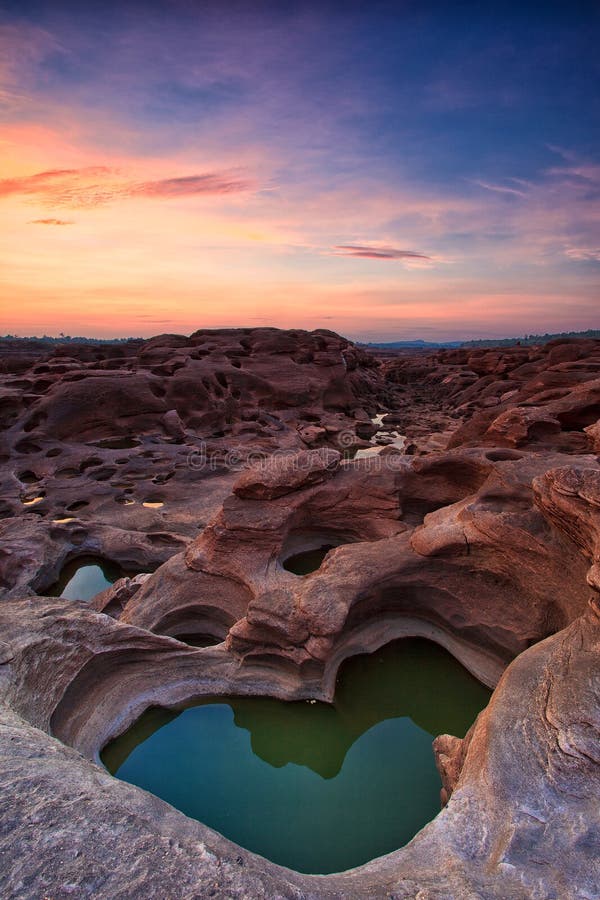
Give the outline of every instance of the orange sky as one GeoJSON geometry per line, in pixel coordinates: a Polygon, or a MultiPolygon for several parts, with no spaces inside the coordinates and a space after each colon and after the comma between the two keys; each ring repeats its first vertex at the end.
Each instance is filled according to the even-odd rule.
{"type": "MultiPolygon", "coordinates": [[[[8,52],[0,73],[3,124],[0,139],[0,332],[23,334],[148,335],[164,331],[189,332],[199,327],[264,324],[286,327],[331,328],[356,338],[452,338],[580,329],[600,326],[598,294],[600,168],[575,151],[544,147],[543,159],[525,179],[475,167],[472,177],[415,178],[402,152],[373,167],[365,155],[369,134],[353,135],[352,116],[367,115],[349,87],[353,115],[339,114],[334,125],[302,105],[285,141],[276,137],[281,108],[263,115],[267,85],[260,83],[261,95],[225,107],[195,130],[188,121],[166,134],[165,113],[128,114],[117,101],[115,90],[139,91],[143,71],[122,62],[118,83],[107,86],[108,73],[94,71],[65,85],[48,77],[48,61],[61,54],[77,69],[82,30],[66,32],[21,21],[0,26],[0,42],[8,52]]],[[[267,104],[293,99],[294,82],[282,87],[273,81],[267,104]]],[[[185,110],[187,94],[178,82],[175,102],[185,110]]],[[[235,76],[254,85],[258,76],[253,70],[235,76]]],[[[294,62],[310,71],[309,55],[294,62]]],[[[201,68],[184,76],[203,81],[201,68]]],[[[350,101],[337,96],[336,112],[350,101]]]]}

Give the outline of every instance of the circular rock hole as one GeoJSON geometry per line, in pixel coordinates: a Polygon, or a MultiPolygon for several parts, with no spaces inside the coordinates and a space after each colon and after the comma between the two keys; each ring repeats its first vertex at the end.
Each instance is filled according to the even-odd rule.
{"type": "Polygon", "coordinates": [[[79,472],[84,472],[87,468],[100,466],[103,464],[103,460],[98,457],[91,457],[82,461],[79,467],[79,472]]]}
{"type": "Polygon", "coordinates": [[[328,544],[323,544],[318,547],[300,552],[287,557],[282,564],[286,570],[296,575],[303,576],[307,575],[319,569],[328,552],[336,545],[328,544]]]}
{"type": "Polygon", "coordinates": [[[300,576],[305,576],[319,569],[329,551],[343,544],[350,542],[354,539],[330,530],[313,530],[300,529],[290,532],[283,546],[280,558],[282,567],[293,574],[300,576]]]}
{"type": "Polygon", "coordinates": [[[40,479],[33,471],[29,470],[25,470],[18,475],[19,481],[24,484],[32,484],[37,483],[40,479]]]}

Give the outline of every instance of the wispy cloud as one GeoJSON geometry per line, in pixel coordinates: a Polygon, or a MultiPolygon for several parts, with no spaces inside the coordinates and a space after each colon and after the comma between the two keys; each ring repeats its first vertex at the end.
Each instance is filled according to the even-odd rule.
{"type": "Polygon", "coordinates": [[[182,196],[194,194],[223,194],[249,191],[251,187],[249,182],[231,177],[224,173],[208,173],[210,174],[194,175],[170,178],[130,185],[128,193],[132,196],[182,196]]]}
{"type": "Polygon", "coordinates": [[[40,219],[31,220],[29,224],[45,225],[50,226],[63,226],[75,224],[72,220],[66,220],[55,218],[42,218],[40,219]]]}
{"type": "Polygon", "coordinates": [[[600,247],[593,248],[585,247],[580,248],[570,248],[564,251],[566,256],[573,260],[580,261],[593,261],[600,262],[600,247]]]}
{"type": "Polygon", "coordinates": [[[492,192],[522,197],[526,197],[527,195],[526,191],[522,189],[510,186],[491,183],[479,180],[475,180],[473,183],[480,187],[492,192]]]}
{"type": "Polygon", "coordinates": [[[398,260],[409,260],[413,259],[422,260],[430,260],[433,258],[426,255],[415,251],[400,249],[388,246],[372,244],[347,244],[345,245],[336,245],[333,249],[333,254],[339,256],[373,259],[398,260]]]}
{"type": "Polygon", "coordinates": [[[244,180],[228,172],[214,172],[144,181],[124,178],[118,171],[104,166],[94,166],[75,169],[52,169],[30,175],[0,180],[0,198],[15,195],[31,196],[50,207],[90,208],[106,205],[119,200],[136,197],[167,198],[200,195],[222,195],[249,191],[252,186],[249,180],[244,180]]]}

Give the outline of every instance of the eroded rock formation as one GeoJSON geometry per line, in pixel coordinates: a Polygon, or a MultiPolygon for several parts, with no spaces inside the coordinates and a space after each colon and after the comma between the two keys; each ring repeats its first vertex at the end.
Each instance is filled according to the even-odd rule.
{"type": "Polygon", "coordinates": [[[260,328],[196,331],[191,337],[164,335],[148,340],[103,345],[71,344],[49,349],[42,344],[21,347],[18,341],[5,348],[0,375],[0,541],[0,596],[22,596],[50,588],[65,562],[83,553],[99,553],[130,569],[150,570],[169,558],[203,527],[228,495],[237,469],[251,456],[315,446],[359,447],[376,430],[370,419],[386,389],[376,361],[343,338],[328,331],[305,332],[260,328]]]}
{"type": "Polygon", "coordinates": [[[574,342],[498,351],[450,351],[378,364],[335,335],[259,329],[172,336],[110,348],[81,347],[72,357],[7,354],[3,483],[8,489],[0,545],[4,600],[0,603],[1,843],[0,892],[7,897],[189,898],[193,897],[388,898],[598,898],[600,880],[600,468],[597,457],[599,342],[574,342]],[[195,697],[246,695],[331,700],[340,662],[403,635],[423,635],[443,644],[495,692],[464,740],[443,734],[434,741],[444,808],[406,847],[345,874],[318,877],[298,875],[259,858],[145,792],[113,779],[99,764],[99,751],[151,705],[175,706],[195,697]],[[65,561],[92,550],[120,563],[131,573],[87,603],[41,597],[65,561]],[[370,418],[386,402],[389,426],[406,430],[413,444],[407,454],[391,446],[368,458],[346,458],[343,443],[356,450],[375,430],[370,418]],[[200,442],[215,464],[194,468],[187,460],[200,442]],[[312,552],[312,571],[296,575],[290,561],[312,552]],[[200,633],[219,643],[199,650],[185,640],[200,633]],[[28,491],[44,498],[23,510],[28,491]],[[135,447],[107,447],[108,443],[136,440],[135,447]],[[162,503],[162,508],[142,506],[142,496],[162,503]]]}
{"type": "Polygon", "coordinates": [[[426,449],[451,448],[478,445],[557,450],[568,453],[598,452],[596,424],[600,418],[600,341],[559,339],[541,346],[482,349],[445,350],[422,356],[388,361],[385,365],[389,379],[398,386],[396,420],[402,429],[426,449]],[[431,443],[431,432],[444,435],[441,441],[431,443]]]}

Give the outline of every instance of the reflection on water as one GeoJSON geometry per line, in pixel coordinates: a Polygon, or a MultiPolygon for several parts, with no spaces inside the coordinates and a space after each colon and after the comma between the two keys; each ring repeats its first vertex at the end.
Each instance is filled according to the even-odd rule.
{"type": "Polygon", "coordinates": [[[45,493],[37,496],[24,498],[21,502],[25,506],[30,506],[35,505],[41,502],[45,499],[45,493]]]}
{"type": "Polygon", "coordinates": [[[398,450],[402,450],[406,443],[406,437],[400,434],[397,430],[384,426],[383,420],[387,414],[385,411],[372,417],[371,421],[378,429],[370,440],[371,446],[357,449],[353,448],[349,450],[344,451],[344,459],[353,459],[357,460],[368,459],[378,456],[385,447],[392,447],[398,450]]]}
{"type": "Polygon", "coordinates": [[[99,592],[110,586],[124,574],[118,565],[104,559],[88,556],[78,558],[68,563],[63,567],[58,581],[47,591],[47,595],[76,600],[89,600],[99,592]]]}
{"type": "Polygon", "coordinates": [[[463,737],[491,693],[471,676],[447,651],[423,639],[405,639],[391,643],[375,653],[349,659],[340,670],[334,704],[279,701],[267,698],[240,698],[205,701],[178,712],[152,708],[124,735],[105,748],[101,758],[108,769],[123,779],[152,791],[188,815],[197,818],[243,846],[281,864],[304,872],[325,873],[344,870],[402,846],[439,811],[439,781],[430,744],[434,735],[447,732],[463,737]]]}

